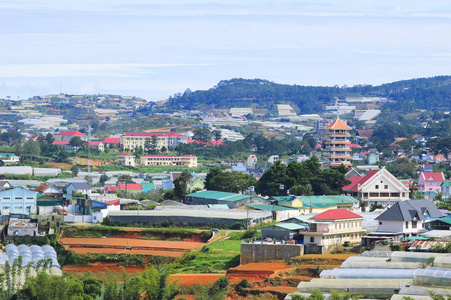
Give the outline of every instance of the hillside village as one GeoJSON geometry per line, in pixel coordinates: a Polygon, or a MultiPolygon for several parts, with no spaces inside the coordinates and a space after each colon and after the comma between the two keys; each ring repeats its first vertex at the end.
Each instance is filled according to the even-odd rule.
{"type": "MultiPolygon", "coordinates": [[[[356,296],[374,299],[434,299],[451,294],[451,222],[450,113],[418,110],[406,117],[406,124],[396,121],[384,105],[394,103],[393,99],[382,97],[337,97],[318,114],[304,114],[294,103],[281,103],[271,108],[241,107],[168,111],[168,106],[174,99],[152,103],[140,98],[114,95],[73,95],[59,94],[14,101],[5,98],[0,102],[2,118],[0,140],[0,206],[2,225],[1,238],[5,245],[0,262],[3,268],[18,268],[22,271],[34,262],[35,273],[39,271],[38,260],[47,259],[46,272],[60,277],[64,271],[77,276],[89,272],[106,286],[108,282],[105,267],[119,282],[120,267],[133,276],[145,276],[147,266],[152,266],[168,276],[168,282],[175,282],[174,290],[187,299],[197,299],[194,285],[228,281],[219,294],[225,299],[259,299],[309,299],[317,293],[332,297],[356,296]],[[22,262],[13,264],[19,256],[22,262]]],[[[13,294],[30,276],[24,276],[16,287],[6,287],[13,294]]]]}

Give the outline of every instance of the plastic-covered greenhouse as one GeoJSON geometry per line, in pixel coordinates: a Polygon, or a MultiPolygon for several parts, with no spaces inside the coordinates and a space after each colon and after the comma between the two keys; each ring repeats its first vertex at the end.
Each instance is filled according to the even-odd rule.
{"type": "Polygon", "coordinates": [[[36,266],[38,262],[44,259],[51,259],[51,267],[61,268],[57,260],[57,256],[56,252],[52,246],[46,245],[41,247],[36,245],[28,246],[23,244],[16,246],[12,244],[8,244],[5,248],[6,248],[6,253],[1,253],[0,260],[0,265],[4,265],[7,261],[11,266],[21,255],[22,259],[22,267],[26,266],[30,263],[32,263],[36,266]]]}
{"type": "Polygon", "coordinates": [[[364,279],[412,279],[414,274],[415,270],[411,269],[348,269],[336,268],[332,270],[325,270],[320,273],[320,278],[326,278],[349,279],[355,279],[359,278],[364,279]]]}
{"type": "Polygon", "coordinates": [[[390,258],[384,257],[372,257],[352,256],[345,261],[340,268],[364,269],[414,269],[418,268],[418,262],[393,262],[390,258]]]}
{"type": "Polygon", "coordinates": [[[451,287],[451,270],[435,269],[431,268],[429,269],[416,269],[413,275],[413,280],[414,284],[418,285],[435,286],[440,286],[451,287]]]}

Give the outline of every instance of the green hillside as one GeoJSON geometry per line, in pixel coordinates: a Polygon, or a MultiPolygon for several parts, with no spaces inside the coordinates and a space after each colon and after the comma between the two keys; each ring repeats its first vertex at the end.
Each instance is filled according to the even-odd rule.
{"type": "Polygon", "coordinates": [[[301,113],[318,113],[324,111],[325,105],[333,103],[335,99],[356,96],[371,96],[386,97],[396,102],[385,105],[385,108],[400,110],[406,110],[418,108],[431,110],[440,109],[451,109],[451,76],[437,76],[437,77],[406,80],[389,83],[378,86],[364,85],[358,85],[351,87],[306,86],[282,84],[260,79],[234,79],[221,81],[215,86],[208,90],[192,91],[188,90],[183,93],[170,97],[163,109],[167,111],[174,111],[182,109],[191,110],[201,109],[207,106],[216,108],[249,107],[274,109],[274,105],[283,103],[292,104],[300,109],[301,113]]]}

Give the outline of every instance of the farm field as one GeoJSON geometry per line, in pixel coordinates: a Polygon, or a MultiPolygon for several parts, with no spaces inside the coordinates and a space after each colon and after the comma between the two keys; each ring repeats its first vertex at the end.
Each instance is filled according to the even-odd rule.
{"type": "Polygon", "coordinates": [[[205,245],[206,243],[185,241],[172,241],[150,240],[123,238],[63,238],[59,242],[70,250],[78,254],[97,253],[101,253],[110,254],[114,253],[119,254],[130,254],[153,255],[177,257],[182,255],[185,252],[190,251],[195,248],[205,245]]]}

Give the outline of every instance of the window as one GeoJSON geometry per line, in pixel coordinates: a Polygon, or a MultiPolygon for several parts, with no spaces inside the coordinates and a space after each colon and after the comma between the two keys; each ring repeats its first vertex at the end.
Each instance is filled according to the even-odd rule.
{"type": "Polygon", "coordinates": [[[382,225],[382,222],[380,220],[379,225],[382,225]]]}
{"type": "Polygon", "coordinates": [[[388,189],[388,185],[384,185],[384,189],[388,189]]]}
{"type": "Polygon", "coordinates": [[[412,221],[412,228],[417,228],[417,221],[412,221]]]}
{"type": "Polygon", "coordinates": [[[310,242],[313,243],[314,241],[314,237],[310,237],[310,242]]]}
{"type": "Polygon", "coordinates": [[[405,226],[407,228],[409,228],[409,224],[407,220],[405,226]]]}
{"type": "Polygon", "coordinates": [[[379,189],[379,185],[375,185],[375,189],[379,189]]]}

